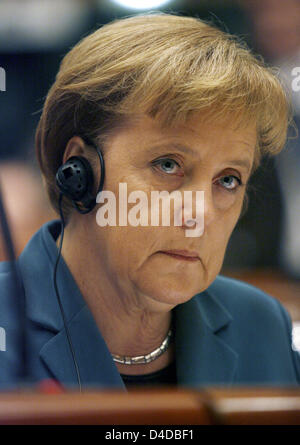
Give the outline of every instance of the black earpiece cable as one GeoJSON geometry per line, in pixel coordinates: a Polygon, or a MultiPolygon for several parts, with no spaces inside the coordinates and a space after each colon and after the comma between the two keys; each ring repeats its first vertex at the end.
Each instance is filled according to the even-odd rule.
{"type": "Polygon", "coordinates": [[[62,205],[63,193],[60,193],[59,200],[59,209],[61,221],[61,235],[58,253],[54,269],[53,279],[54,285],[55,290],[61,313],[63,320],[64,327],[66,332],[67,338],[71,353],[78,381],[79,391],[82,392],[81,378],[78,364],[76,358],[69,330],[67,325],[65,313],[62,304],[58,289],[57,282],[57,270],[59,261],[61,257],[61,253],[64,235],[65,223],[64,217],[62,209],[62,205]]]}
{"type": "MultiPolygon", "coordinates": [[[[61,235],[58,253],[54,269],[53,279],[54,285],[55,290],[61,313],[66,334],[72,356],[73,361],[76,372],[80,393],[82,389],[80,373],[75,354],[74,348],[72,342],[70,333],[67,325],[66,318],[63,308],[58,289],[57,282],[57,271],[59,260],[61,256],[62,245],[63,243],[65,225],[65,221],[62,208],[62,201],[65,190],[61,190],[59,197],[59,210],[61,221],[61,235]]],[[[105,177],[105,169],[104,160],[101,152],[96,144],[86,138],[83,138],[86,143],[94,147],[96,151],[99,158],[100,164],[100,179],[97,194],[102,191],[103,186],[105,177]]],[[[95,207],[96,203],[96,198],[87,203],[86,209],[79,207],[79,206],[75,199],[71,200],[73,205],[79,213],[84,214],[88,213],[95,207]]],[[[56,179],[60,190],[62,185],[59,180],[59,174],[57,174],[56,179]]]]}

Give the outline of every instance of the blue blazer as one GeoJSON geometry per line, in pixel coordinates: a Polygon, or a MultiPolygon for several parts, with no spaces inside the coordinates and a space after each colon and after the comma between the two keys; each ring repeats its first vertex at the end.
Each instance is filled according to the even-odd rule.
{"type": "MultiPolygon", "coordinates": [[[[209,385],[264,385],[300,385],[300,354],[291,348],[291,323],[289,314],[277,300],[249,284],[219,275],[207,290],[196,295],[189,301],[174,308],[176,364],[178,385],[197,388],[209,385]]],[[[65,385],[76,387],[77,383],[76,374],[53,284],[53,271],[57,253],[56,239],[60,231],[60,221],[51,221],[43,226],[32,238],[18,260],[26,298],[26,335],[28,371],[32,382],[53,378],[65,385]]],[[[74,348],[83,386],[100,388],[113,387],[125,390],[125,386],[91,313],[62,257],[58,267],[57,282],[74,348]]],[[[20,365],[20,355],[18,351],[18,335],[25,335],[19,332],[11,291],[13,277],[10,263],[0,263],[0,325],[6,332],[6,351],[0,350],[0,383],[5,386],[16,383],[16,371],[20,365]]]]}

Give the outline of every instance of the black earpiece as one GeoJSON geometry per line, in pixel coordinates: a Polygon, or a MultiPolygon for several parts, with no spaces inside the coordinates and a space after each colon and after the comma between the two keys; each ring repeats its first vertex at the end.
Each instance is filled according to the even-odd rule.
{"type": "Polygon", "coordinates": [[[81,156],[74,156],[68,159],[66,163],[60,166],[56,174],[56,182],[62,194],[67,196],[71,200],[73,205],[77,210],[79,212],[84,214],[89,212],[96,206],[96,197],[103,187],[105,173],[104,162],[102,154],[98,147],[92,144],[96,150],[100,161],[101,170],[100,168],[101,174],[100,183],[96,195],[93,194],[94,182],[94,177],[92,168],[88,160],[81,156]]]}
{"type": "Polygon", "coordinates": [[[66,160],[68,161],[58,169],[56,176],[56,181],[59,188],[62,193],[72,200],[73,205],[77,206],[79,202],[82,203],[83,207],[90,211],[95,206],[95,199],[92,194],[94,181],[93,172],[89,162],[83,156],[74,156],[66,160]]]}

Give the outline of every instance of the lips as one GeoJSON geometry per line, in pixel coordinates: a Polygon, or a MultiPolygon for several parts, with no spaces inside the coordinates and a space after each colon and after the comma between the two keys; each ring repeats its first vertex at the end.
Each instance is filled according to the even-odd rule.
{"type": "Polygon", "coordinates": [[[171,250],[167,251],[160,251],[158,252],[172,257],[180,260],[191,261],[199,261],[199,257],[197,252],[182,250],[171,250]]]}

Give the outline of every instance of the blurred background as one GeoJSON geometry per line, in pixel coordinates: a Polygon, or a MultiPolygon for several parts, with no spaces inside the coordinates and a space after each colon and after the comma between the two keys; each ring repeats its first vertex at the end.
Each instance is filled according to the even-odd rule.
{"type": "MultiPolygon", "coordinates": [[[[164,0],[0,0],[0,183],[16,249],[17,256],[34,232],[47,220],[55,218],[44,193],[34,154],[34,134],[46,94],[54,80],[62,57],[81,38],[102,25],[114,19],[150,10],[177,13],[209,20],[222,29],[243,38],[256,54],[262,55],[269,64],[276,66],[292,99],[296,127],[300,126],[300,0],[164,0]]],[[[222,270],[223,274],[243,279],[262,288],[283,302],[288,309],[296,326],[300,319],[300,233],[300,144],[295,129],[291,129],[290,136],[285,149],[277,158],[264,159],[260,168],[253,176],[249,185],[249,205],[247,213],[241,218],[230,240],[222,270]]],[[[0,260],[6,259],[4,246],[0,244],[0,260]]]]}

